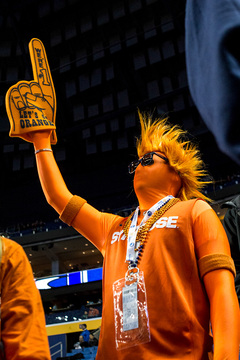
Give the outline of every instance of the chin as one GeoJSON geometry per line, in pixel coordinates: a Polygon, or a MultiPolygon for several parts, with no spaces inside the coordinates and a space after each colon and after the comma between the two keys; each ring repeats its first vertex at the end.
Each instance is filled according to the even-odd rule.
{"type": "Polygon", "coordinates": [[[146,190],[147,186],[147,182],[145,177],[144,179],[142,175],[136,172],[134,176],[133,187],[134,185],[134,190],[137,195],[138,191],[142,191],[146,190]]]}
{"type": "Polygon", "coordinates": [[[152,197],[157,197],[160,195],[164,196],[165,195],[171,195],[176,196],[179,191],[181,187],[181,181],[180,177],[176,173],[172,171],[164,172],[159,172],[155,174],[147,172],[140,171],[136,171],[135,173],[133,185],[134,185],[134,190],[137,197],[148,197],[149,195],[152,197]]]}

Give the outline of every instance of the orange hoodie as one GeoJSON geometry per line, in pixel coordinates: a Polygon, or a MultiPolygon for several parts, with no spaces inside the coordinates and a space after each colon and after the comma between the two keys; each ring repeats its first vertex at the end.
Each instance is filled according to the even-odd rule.
{"type": "Polygon", "coordinates": [[[1,282],[1,339],[3,342],[6,360],[51,360],[45,324],[45,319],[40,294],[36,287],[31,266],[24,251],[20,245],[13,241],[6,238],[2,238],[2,243],[3,251],[2,255],[0,280],[1,282]]]}

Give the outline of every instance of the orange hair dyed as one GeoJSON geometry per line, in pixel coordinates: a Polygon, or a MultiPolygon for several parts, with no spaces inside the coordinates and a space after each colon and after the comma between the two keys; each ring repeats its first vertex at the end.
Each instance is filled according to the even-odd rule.
{"type": "Polygon", "coordinates": [[[177,196],[182,200],[188,200],[194,198],[199,198],[210,201],[206,196],[201,193],[201,191],[206,184],[210,183],[210,181],[203,181],[200,179],[208,175],[204,169],[204,164],[200,157],[199,151],[196,146],[186,139],[186,131],[184,131],[177,126],[169,124],[167,118],[152,120],[152,116],[147,114],[141,114],[139,111],[139,115],[141,127],[141,136],[137,141],[137,151],[139,158],[148,152],[154,151],[158,151],[164,154],[169,159],[169,165],[180,175],[182,182],[182,186],[177,196]]]}

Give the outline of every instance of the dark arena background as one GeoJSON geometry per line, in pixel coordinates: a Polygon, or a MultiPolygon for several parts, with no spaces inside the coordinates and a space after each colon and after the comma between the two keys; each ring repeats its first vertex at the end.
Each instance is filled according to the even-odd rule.
{"type": "Polygon", "coordinates": [[[0,161],[1,167],[0,182],[0,224],[1,232],[21,244],[31,262],[36,279],[43,279],[61,274],[58,285],[40,289],[44,305],[53,360],[71,352],[79,334],[78,324],[84,320],[84,314],[93,305],[100,312],[89,321],[88,327],[92,332],[99,328],[101,320],[101,276],[92,277],[86,271],[102,268],[102,257],[98,250],[74,230],[63,224],[45,199],[39,183],[32,144],[19,139],[9,137],[9,124],[5,107],[5,95],[8,88],[21,80],[32,80],[32,72],[28,48],[29,41],[35,37],[41,39],[46,50],[57,97],[57,114],[56,119],[58,142],[52,149],[67,185],[70,191],[87,199],[89,203],[101,210],[128,215],[136,203],[132,188],[132,176],[128,175],[127,166],[136,156],[136,139],[139,134],[138,110],[152,113],[155,117],[168,116],[171,123],[179,125],[190,134],[188,138],[198,144],[212,182],[204,191],[213,201],[212,206],[222,220],[224,213],[220,208],[221,203],[239,193],[240,172],[238,166],[218,149],[214,139],[201,118],[190,96],[186,74],[185,53],[185,0],[159,0],[34,0],[0,0],[0,161]],[[74,273],[81,279],[68,286],[64,279],[74,273]]]}

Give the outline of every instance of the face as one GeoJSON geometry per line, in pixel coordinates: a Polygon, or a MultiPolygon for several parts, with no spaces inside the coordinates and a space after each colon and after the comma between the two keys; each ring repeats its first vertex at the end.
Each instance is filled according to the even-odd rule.
{"type": "Polygon", "coordinates": [[[181,186],[181,180],[179,176],[169,165],[167,161],[157,155],[164,156],[161,152],[156,151],[156,154],[153,154],[153,162],[148,165],[144,166],[140,163],[137,167],[135,171],[134,180],[134,188],[137,196],[145,192],[152,192],[153,196],[159,193],[170,194],[176,196],[181,186]]]}

